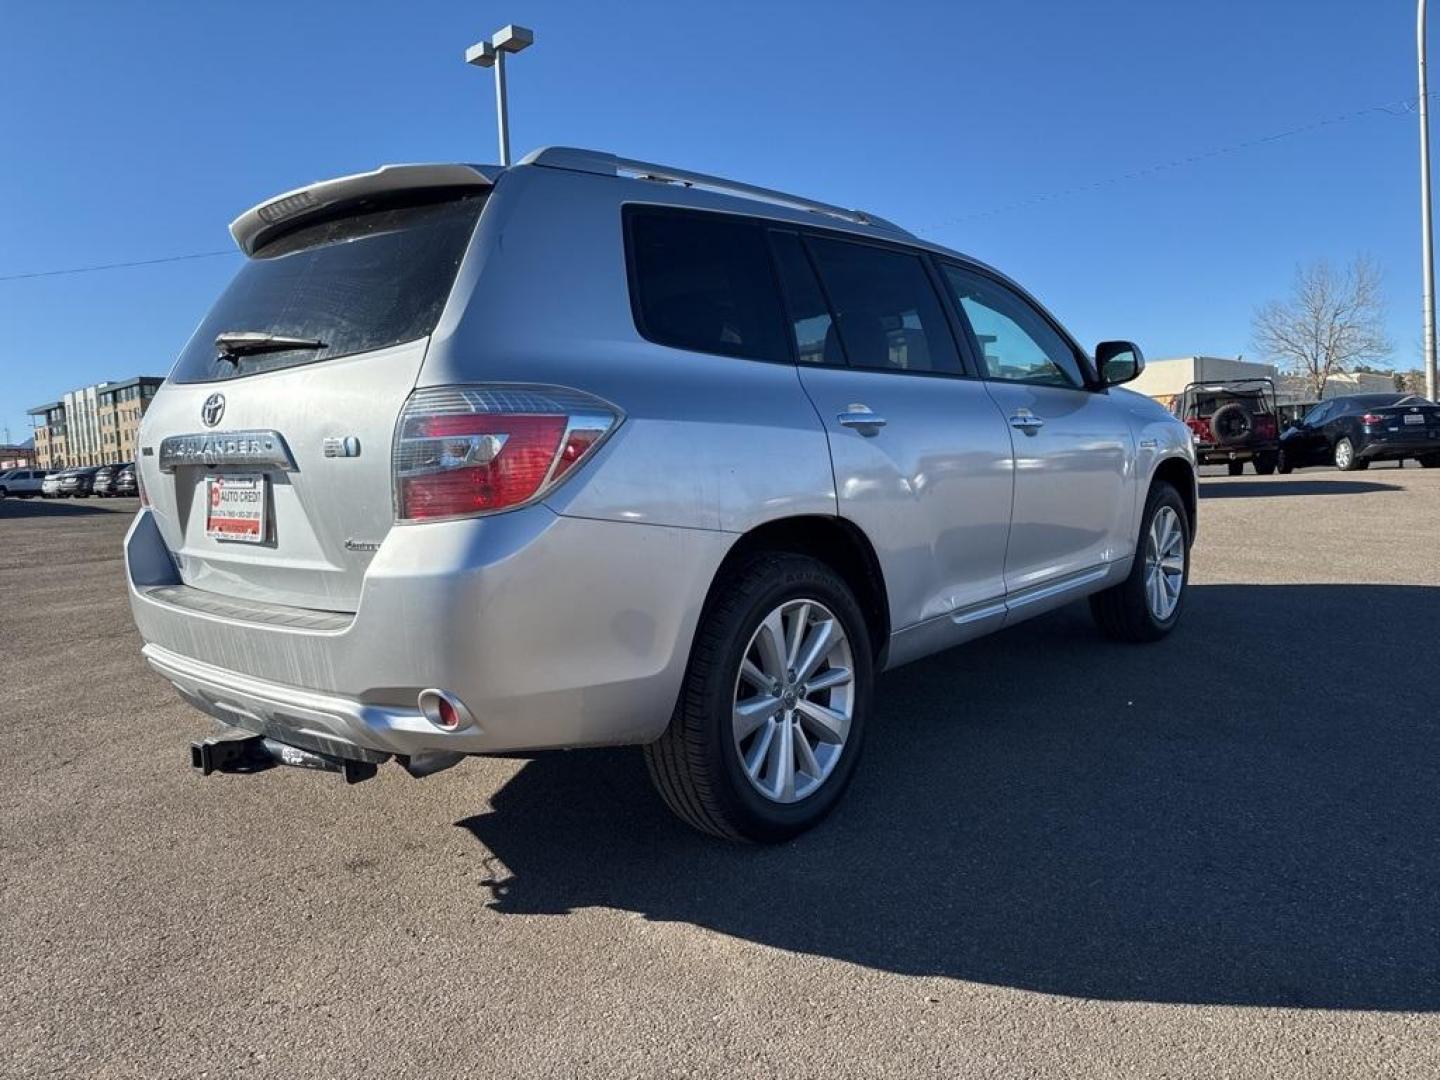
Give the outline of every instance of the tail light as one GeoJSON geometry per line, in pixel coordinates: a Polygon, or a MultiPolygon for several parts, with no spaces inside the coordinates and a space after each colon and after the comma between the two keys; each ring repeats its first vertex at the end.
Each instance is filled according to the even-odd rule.
{"type": "Polygon", "coordinates": [[[1367,425],[1377,425],[1383,423],[1386,418],[1380,415],[1366,412],[1361,418],[1362,424],[1367,425]]]}
{"type": "Polygon", "coordinates": [[[1191,418],[1186,421],[1187,426],[1192,430],[1192,437],[1201,442],[1213,442],[1213,436],[1210,421],[1204,418],[1191,418]]]}
{"type": "Polygon", "coordinates": [[[399,417],[392,460],[397,521],[405,522],[476,516],[514,509],[543,497],[597,449],[622,418],[618,409],[593,396],[565,388],[540,386],[476,385],[421,389],[411,395],[399,417]]]}

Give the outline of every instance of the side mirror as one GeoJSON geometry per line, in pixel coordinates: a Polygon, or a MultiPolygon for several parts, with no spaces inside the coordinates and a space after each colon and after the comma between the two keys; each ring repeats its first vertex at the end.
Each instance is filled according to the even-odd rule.
{"type": "Polygon", "coordinates": [[[1107,387],[1121,384],[1134,380],[1144,369],[1144,359],[1140,348],[1131,341],[1106,341],[1097,344],[1095,358],[1101,384],[1107,387]]]}

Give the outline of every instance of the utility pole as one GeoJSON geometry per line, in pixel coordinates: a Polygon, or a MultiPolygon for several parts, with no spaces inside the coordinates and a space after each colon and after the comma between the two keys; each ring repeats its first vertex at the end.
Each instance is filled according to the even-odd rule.
{"type": "Polygon", "coordinates": [[[511,24],[499,30],[487,41],[478,42],[465,51],[466,63],[481,67],[494,67],[495,73],[497,118],[500,164],[507,167],[510,163],[510,147],[508,117],[508,103],[505,70],[505,53],[519,53],[534,43],[533,30],[511,24]]]}
{"type": "Polygon", "coordinates": [[[1432,401],[1437,400],[1436,337],[1434,274],[1428,112],[1428,92],[1426,68],[1426,32],[1427,0],[1418,0],[1417,15],[1417,40],[1419,93],[1421,204],[1422,220],[1422,265],[1424,320],[1424,360],[1426,383],[1426,396],[1432,401]]]}

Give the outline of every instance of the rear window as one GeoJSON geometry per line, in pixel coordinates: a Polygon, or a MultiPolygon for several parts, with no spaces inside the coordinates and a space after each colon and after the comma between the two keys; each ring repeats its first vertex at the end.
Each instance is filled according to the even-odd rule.
{"type": "Polygon", "coordinates": [[[435,328],[486,196],[476,195],[440,202],[377,209],[309,225],[267,244],[248,260],[217,301],[183,351],[170,378],[183,383],[219,381],[378,349],[425,337],[435,328]],[[225,332],[255,332],[322,341],[325,347],[250,354],[231,360],[218,355],[214,338],[225,332]]]}
{"type": "Polygon", "coordinates": [[[760,223],[724,215],[631,206],[626,212],[632,303],[636,324],[642,335],[653,342],[694,351],[765,360],[789,361],[791,357],[765,235],[760,223]]]}
{"type": "Polygon", "coordinates": [[[1271,411],[1271,393],[1268,388],[1226,388],[1217,390],[1187,390],[1177,405],[1177,412],[1184,418],[1207,418],[1224,406],[1238,402],[1253,414],[1268,415],[1271,411]]]}

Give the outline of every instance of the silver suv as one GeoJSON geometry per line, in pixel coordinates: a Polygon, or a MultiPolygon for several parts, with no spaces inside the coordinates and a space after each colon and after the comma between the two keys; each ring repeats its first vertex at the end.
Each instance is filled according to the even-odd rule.
{"type": "Polygon", "coordinates": [[[141,425],[142,507],[125,540],[130,599],[149,663],[225,729],[191,748],[203,772],[285,763],[340,771],[357,781],[392,757],[417,776],[473,754],[640,743],[661,796],[689,824],[727,838],[779,841],[815,824],[841,797],[861,754],[877,673],[1086,596],[1107,635],[1139,642],[1163,637],[1181,616],[1198,500],[1189,431],[1160,406],[1121,388],[1144,364],[1134,344],[1105,341],[1091,358],[1028,293],[997,272],[867,213],[604,153],[551,147],[507,169],[466,165],[392,166],[291,191],[242,214],[230,228],[247,260],[181,354],[141,425]]]}

